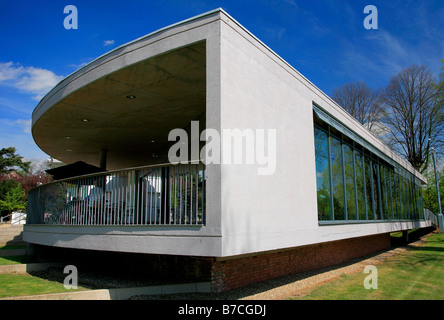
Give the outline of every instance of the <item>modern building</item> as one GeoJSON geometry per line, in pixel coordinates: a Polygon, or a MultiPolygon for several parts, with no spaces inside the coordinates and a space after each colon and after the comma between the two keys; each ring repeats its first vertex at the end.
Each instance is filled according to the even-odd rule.
{"type": "Polygon", "coordinates": [[[64,79],[41,100],[32,115],[32,133],[38,146],[51,156],[65,163],[85,162],[106,171],[75,177],[68,177],[33,189],[29,194],[28,220],[24,230],[24,240],[35,245],[114,252],[125,252],[176,258],[177,268],[192,270],[211,283],[213,291],[222,291],[270,278],[330,265],[390,247],[389,233],[431,226],[431,221],[424,218],[420,187],[427,180],[359,123],[331,99],[224,11],[218,9],[162,29],[110,51],[64,79]],[[193,142],[201,147],[227,130],[236,130],[244,140],[233,141],[230,148],[213,149],[225,161],[209,161],[215,154],[193,151],[193,142]],[[172,129],[184,129],[190,138],[189,163],[170,164],[168,153],[178,140],[168,138],[172,129]],[[248,160],[248,141],[255,141],[256,157],[248,160]],[[235,150],[245,150],[241,161],[234,161],[235,150]],[[200,134],[208,141],[200,141],[200,134]],[[270,162],[263,162],[265,154],[270,162]]]}

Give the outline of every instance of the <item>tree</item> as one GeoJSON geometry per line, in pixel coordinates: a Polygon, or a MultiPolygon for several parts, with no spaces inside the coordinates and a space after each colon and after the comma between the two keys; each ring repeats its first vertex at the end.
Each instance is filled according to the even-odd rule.
{"type": "Polygon", "coordinates": [[[444,59],[440,61],[443,63],[443,66],[441,67],[440,80],[437,86],[438,94],[437,100],[437,104],[442,107],[444,106],[444,59]]]}
{"type": "Polygon", "coordinates": [[[377,90],[370,88],[363,82],[351,82],[340,87],[338,87],[333,90],[332,98],[352,116],[371,131],[378,129],[378,124],[384,115],[384,110],[381,106],[381,90],[377,90]]]}
{"type": "Polygon", "coordinates": [[[17,182],[11,179],[7,180],[0,181],[0,213],[3,215],[7,215],[14,211],[19,210],[24,210],[26,207],[26,200],[25,193],[20,183],[17,182]]]}
{"type": "Polygon", "coordinates": [[[0,151],[0,174],[5,173],[16,172],[18,168],[24,171],[25,173],[28,172],[30,166],[30,162],[25,162],[23,161],[23,157],[20,156],[15,154],[16,150],[17,149],[13,147],[10,147],[6,148],[2,148],[0,151]]]}
{"type": "MultiPolygon", "coordinates": [[[[423,201],[424,207],[428,209],[437,214],[439,212],[437,191],[436,184],[435,174],[433,169],[431,170],[429,169],[424,175],[428,180],[428,184],[423,187],[423,201]]],[[[443,193],[444,189],[444,167],[439,173],[438,171],[439,184],[441,200],[441,203],[444,203],[444,197],[443,193]]]]}
{"type": "Polygon", "coordinates": [[[414,65],[400,71],[397,75],[392,78],[383,95],[383,101],[387,111],[387,115],[384,119],[385,124],[391,129],[390,137],[395,143],[396,148],[399,153],[403,154],[415,169],[422,173],[427,169],[431,148],[434,147],[438,150],[443,147],[443,137],[442,137],[444,125],[443,106],[439,104],[439,90],[430,71],[427,67],[414,65]]]}

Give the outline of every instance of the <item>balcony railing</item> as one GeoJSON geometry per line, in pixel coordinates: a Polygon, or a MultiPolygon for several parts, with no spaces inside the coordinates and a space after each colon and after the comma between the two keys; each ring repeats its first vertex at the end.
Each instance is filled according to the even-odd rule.
{"type": "Polygon", "coordinates": [[[426,220],[430,220],[432,225],[436,227],[438,227],[438,218],[436,214],[435,214],[430,210],[426,208],[424,208],[424,219],[426,220]]]}
{"type": "Polygon", "coordinates": [[[140,167],[131,169],[112,171],[60,180],[34,188],[28,194],[27,224],[64,225],[205,225],[205,165],[201,164],[170,164],[140,167]]]}

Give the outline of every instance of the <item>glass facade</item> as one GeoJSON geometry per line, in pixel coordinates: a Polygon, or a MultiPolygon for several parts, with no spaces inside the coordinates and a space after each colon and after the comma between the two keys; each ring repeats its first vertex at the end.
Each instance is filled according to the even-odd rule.
{"type": "Polygon", "coordinates": [[[317,191],[318,217],[319,223],[356,223],[373,221],[414,220],[423,219],[423,210],[421,186],[419,179],[400,166],[394,166],[326,123],[315,118],[314,134],[315,140],[316,173],[317,191]]]}
{"type": "Polygon", "coordinates": [[[315,150],[316,158],[316,165],[317,171],[316,175],[317,187],[317,194],[318,212],[321,220],[328,220],[332,219],[331,201],[330,178],[329,160],[328,145],[328,137],[326,133],[321,130],[315,131],[316,151],[315,150]]]}

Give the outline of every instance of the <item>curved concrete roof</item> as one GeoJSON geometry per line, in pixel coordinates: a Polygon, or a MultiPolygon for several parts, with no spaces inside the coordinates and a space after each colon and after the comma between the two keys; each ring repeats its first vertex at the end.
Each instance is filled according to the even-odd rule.
{"type": "Polygon", "coordinates": [[[172,142],[168,142],[168,132],[175,128],[186,128],[192,120],[205,120],[206,95],[206,32],[197,30],[218,19],[220,10],[215,10],[205,14],[160,30],[122,46],[102,56],[65,78],[42,99],[33,112],[32,121],[32,134],[37,145],[48,154],[66,163],[82,160],[93,165],[99,165],[101,156],[105,150],[107,169],[114,169],[144,165],[161,161],[157,157],[165,157],[172,142]]]}

